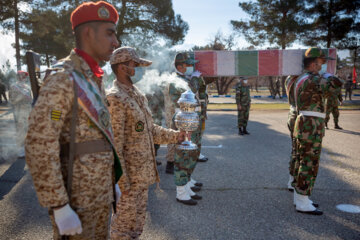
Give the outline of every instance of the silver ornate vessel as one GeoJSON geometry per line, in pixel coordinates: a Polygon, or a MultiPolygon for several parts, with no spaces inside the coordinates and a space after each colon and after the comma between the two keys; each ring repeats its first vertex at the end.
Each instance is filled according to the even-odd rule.
{"type": "MultiPolygon", "coordinates": [[[[180,111],[176,114],[175,119],[175,124],[177,128],[186,132],[187,133],[190,131],[194,131],[198,128],[199,124],[199,117],[197,113],[195,112],[195,108],[199,105],[197,100],[195,98],[195,94],[190,90],[187,91],[183,93],[182,93],[180,98],[177,103],[178,103],[180,107],[180,111]]],[[[197,150],[197,146],[188,139],[186,133],[186,137],[185,140],[181,144],[177,145],[177,149],[190,151],[193,150],[197,150]]]]}

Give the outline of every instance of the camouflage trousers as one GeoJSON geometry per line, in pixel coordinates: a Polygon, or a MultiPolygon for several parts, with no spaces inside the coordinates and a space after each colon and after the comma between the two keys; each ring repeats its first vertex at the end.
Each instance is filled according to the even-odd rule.
{"type": "Polygon", "coordinates": [[[202,119],[201,121],[200,119],[198,129],[193,132],[192,133],[191,137],[191,141],[199,147],[200,146],[197,150],[187,151],[175,149],[174,162],[174,177],[175,185],[177,186],[181,186],[185,185],[189,181],[190,181],[191,174],[192,174],[196,166],[198,157],[199,157],[200,153],[199,149],[201,149],[201,139],[202,119]]]}
{"type": "MultiPolygon", "coordinates": [[[[175,149],[176,145],[174,144],[168,144],[167,147],[166,160],[169,162],[174,162],[175,149]]],[[[177,129],[174,123],[171,118],[167,115],[166,116],[166,124],[167,128],[174,129],[172,130],[177,130],[177,129]]]]}
{"type": "Polygon", "coordinates": [[[121,198],[117,205],[117,213],[113,215],[111,223],[111,239],[116,240],[123,240],[138,239],[142,233],[145,222],[146,215],[146,211],[148,196],[148,188],[140,187],[131,187],[131,188],[128,194],[122,194],[121,198]]]}
{"type": "Polygon", "coordinates": [[[337,105],[333,106],[327,106],[326,109],[326,113],[325,122],[328,123],[330,118],[330,113],[334,114],[333,115],[334,123],[337,124],[338,124],[339,120],[339,110],[337,105]]]}
{"type": "Polygon", "coordinates": [[[18,147],[24,147],[24,143],[27,132],[28,126],[28,121],[29,115],[31,111],[31,105],[29,104],[17,104],[19,105],[14,105],[13,110],[15,120],[16,130],[16,142],[18,147]]]}
{"type": "Polygon", "coordinates": [[[292,184],[298,194],[310,196],[312,192],[316,179],[318,171],[322,145],[322,139],[324,135],[324,119],[315,117],[298,116],[295,123],[294,135],[296,139],[296,145],[297,157],[295,162],[294,171],[294,180],[292,184]]]}
{"type": "MultiPolygon", "coordinates": [[[[82,226],[83,232],[80,234],[72,236],[69,236],[68,240],[89,240],[87,239],[102,240],[109,238],[111,211],[112,204],[108,204],[100,207],[99,206],[90,208],[76,209],[76,213],[77,213],[80,219],[82,226]]],[[[52,210],[50,210],[49,215],[52,223],[53,231],[53,239],[58,240],[62,240],[60,235],[53,216],[52,210]]]]}
{"type": "Polygon", "coordinates": [[[293,108],[289,110],[288,116],[288,120],[287,125],[290,132],[291,144],[291,152],[289,164],[289,174],[292,176],[294,176],[294,171],[296,159],[296,139],[293,134],[294,128],[295,123],[297,116],[296,110],[293,108]]]}
{"type": "Polygon", "coordinates": [[[238,128],[242,127],[246,127],[247,126],[248,118],[249,120],[249,115],[250,105],[241,105],[242,109],[240,110],[238,110],[238,128]]]}

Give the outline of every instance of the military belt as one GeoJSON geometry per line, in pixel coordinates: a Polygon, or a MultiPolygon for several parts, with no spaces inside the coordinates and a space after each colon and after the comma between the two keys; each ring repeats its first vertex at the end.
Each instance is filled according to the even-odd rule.
{"type": "Polygon", "coordinates": [[[200,99],[199,102],[202,103],[206,103],[206,100],[204,99],[200,99]]]}
{"type": "MultiPolygon", "coordinates": [[[[94,153],[101,152],[108,152],[112,151],[112,148],[110,143],[106,140],[94,140],[90,141],[75,143],[75,154],[73,155],[81,156],[81,155],[94,153]]],[[[65,144],[61,144],[60,149],[60,156],[68,156],[70,147],[69,148],[69,143],[65,144]]]]}
{"type": "Polygon", "coordinates": [[[309,116],[317,117],[325,119],[324,118],[327,116],[325,115],[327,114],[318,112],[312,111],[299,111],[300,115],[309,116]]]}

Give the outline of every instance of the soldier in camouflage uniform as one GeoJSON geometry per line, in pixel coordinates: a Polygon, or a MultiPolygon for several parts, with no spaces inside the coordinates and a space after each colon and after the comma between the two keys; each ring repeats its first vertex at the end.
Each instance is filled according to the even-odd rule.
{"type": "Polygon", "coordinates": [[[288,187],[289,191],[293,191],[294,189],[291,185],[294,179],[294,170],[296,159],[296,140],[294,137],[293,133],[295,122],[297,117],[297,113],[295,103],[294,93],[294,89],[298,76],[288,76],[285,81],[286,90],[290,107],[288,115],[288,118],[287,125],[290,132],[291,142],[292,147],[289,165],[289,175],[288,187]]]}
{"type": "Polygon", "coordinates": [[[28,127],[28,118],[31,111],[31,105],[32,101],[31,90],[30,86],[25,83],[29,80],[28,73],[23,71],[18,71],[17,76],[17,82],[11,84],[9,90],[9,98],[11,105],[12,103],[14,117],[15,121],[16,131],[16,139],[17,147],[19,148],[18,157],[25,157],[24,143],[28,127]]]}
{"type": "Polygon", "coordinates": [[[352,89],[354,84],[353,83],[351,77],[350,73],[347,77],[347,79],[344,85],[345,91],[345,101],[348,95],[349,97],[350,102],[352,100],[351,96],[352,98],[352,89]]]}
{"type": "Polygon", "coordinates": [[[247,83],[247,79],[245,79],[241,78],[236,86],[236,101],[238,112],[238,121],[239,135],[250,134],[247,130],[247,124],[249,117],[250,105],[251,101],[250,94],[250,89],[247,83]]]}
{"type": "MultiPolygon", "coordinates": [[[[162,87],[163,86],[153,85],[151,87],[152,92],[145,95],[148,101],[148,105],[151,111],[153,120],[154,120],[154,123],[160,126],[162,126],[163,115],[164,105],[164,97],[162,87]]],[[[158,149],[160,148],[160,144],[154,144],[155,152],[155,156],[157,156],[158,149]]],[[[157,161],[157,165],[161,165],[161,162],[157,161]]]]}
{"type": "Polygon", "coordinates": [[[343,129],[338,125],[339,119],[339,115],[340,115],[338,106],[342,104],[343,99],[342,97],[341,88],[337,88],[333,93],[329,93],[327,97],[326,96],[325,105],[326,114],[325,121],[325,128],[328,129],[328,123],[330,118],[330,114],[332,113],[335,126],[334,128],[337,129],[343,129]]]}
{"type": "Polygon", "coordinates": [[[275,83],[275,92],[273,98],[274,100],[276,97],[276,95],[279,95],[279,98],[282,99],[282,97],[280,91],[280,87],[281,83],[279,78],[278,77],[275,83]]]}
{"type": "Polygon", "coordinates": [[[34,184],[38,199],[41,205],[48,208],[54,232],[53,239],[64,239],[60,236],[70,235],[68,239],[79,240],[95,239],[100,240],[107,239],[109,234],[111,207],[120,197],[120,190],[116,183],[122,173],[121,167],[114,146],[114,139],[102,79],[103,72],[98,63],[102,61],[108,61],[113,50],[117,47],[118,43],[115,32],[118,15],[116,9],[111,5],[103,1],[83,3],[74,10],[71,16],[72,27],[75,33],[76,47],[65,59],[60,60],[62,69],[46,78],[41,89],[36,103],[29,117],[29,128],[25,143],[26,159],[34,184]]]}
{"type": "Polygon", "coordinates": [[[117,78],[114,82],[114,86],[109,91],[107,95],[114,131],[116,148],[120,151],[119,157],[122,163],[124,173],[119,182],[120,189],[123,193],[117,207],[117,213],[113,215],[111,226],[111,239],[138,239],[142,232],[145,221],[149,185],[160,181],[158,172],[156,167],[154,143],[158,144],[175,143],[182,142],[185,138],[185,133],[164,128],[158,125],[154,124],[146,97],[133,85],[138,79],[134,78],[136,67],[148,66],[152,63],[147,60],[139,58],[134,49],[130,47],[122,47],[115,50],[110,60],[111,66],[117,78]]]}
{"type": "MultiPolygon", "coordinates": [[[[180,202],[189,205],[195,205],[198,203],[192,199],[198,200],[202,197],[194,193],[194,191],[200,191],[201,184],[190,177],[193,172],[198,158],[200,154],[198,150],[186,151],[179,150],[175,148],[174,159],[174,176],[175,184],[177,187],[177,192],[176,199],[180,202]]],[[[180,111],[179,106],[177,102],[183,92],[190,88],[192,92],[196,94],[199,88],[199,83],[195,77],[191,78],[186,76],[187,71],[191,77],[193,70],[192,66],[196,61],[190,59],[186,53],[178,53],[175,58],[175,65],[177,76],[177,83],[170,83],[166,88],[164,93],[166,117],[167,121],[171,118],[174,119],[176,113],[180,111]]],[[[198,129],[191,134],[191,138],[194,143],[198,144],[201,133],[200,121],[198,129]]],[[[177,129],[173,120],[171,124],[171,129],[177,129]]],[[[196,109],[196,110],[200,116],[200,107],[196,109]]],[[[197,75],[200,73],[194,73],[197,75]]]]}
{"type": "Polygon", "coordinates": [[[297,156],[294,169],[294,180],[292,185],[295,189],[294,194],[294,202],[296,206],[296,210],[300,212],[317,215],[321,215],[323,212],[317,209],[309,198],[312,192],[316,178],[319,166],[322,139],[324,135],[324,120],[325,116],[324,109],[324,99],[327,94],[334,92],[337,88],[341,88],[343,81],[327,72],[321,76],[319,74],[322,64],[326,63],[326,59],[331,59],[324,56],[321,49],[312,47],[305,52],[304,63],[304,72],[297,78],[294,93],[296,108],[298,115],[296,119],[293,133],[296,140],[296,144],[297,156]]]}

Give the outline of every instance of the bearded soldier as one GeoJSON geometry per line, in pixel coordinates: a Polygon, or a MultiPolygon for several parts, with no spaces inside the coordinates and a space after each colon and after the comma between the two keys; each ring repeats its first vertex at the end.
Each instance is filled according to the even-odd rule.
{"type": "Polygon", "coordinates": [[[112,69],[116,76],[113,87],[109,91],[107,95],[114,130],[116,147],[120,152],[119,156],[122,163],[124,173],[119,182],[120,188],[123,193],[117,207],[117,213],[113,215],[111,227],[111,239],[138,239],[142,232],[145,221],[149,185],[160,181],[156,166],[154,144],[178,143],[185,139],[185,133],[164,128],[158,125],[154,124],[146,97],[133,84],[136,80],[134,77],[137,67],[149,66],[152,62],[138,57],[134,49],[130,47],[122,47],[115,50],[110,60],[112,69]]]}
{"type": "Polygon", "coordinates": [[[312,192],[318,172],[322,139],[324,135],[324,121],[325,115],[324,110],[324,99],[327,94],[334,92],[337,88],[341,88],[343,81],[327,72],[321,76],[319,74],[321,67],[329,58],[325,57],[320,48],[312,47],[306,51],[303,63],[304,67],[304,72],[297,78],[294,90],[294,95],[297,113],[298,113],[295,123],[293,135],[296,139],[296,148],[298,156],[296,159],[294,170],[294,180],[292,184],[294,188],[294,202],[296,206],[296,210],[299,212],[316,215],[321,215],[323,212],[317,209],[309,198],[312,192]]]}
{"type": "Polygon", "coordinates": [[[116,23],[118,19],[118,13],[112,5],[103,1],[83,3],[74,10],[71,15],[72,28],[75,34],[76,48],[64,59],[60,60],[61,70],[47,77],[42,86],[36,103],[29,119],[29,129],[26,140],[26,160],[33,179],[38,198],[41,205],[48,208],[53,227],[54,239],[59,239],[63,236],[70,235],[69,239],[107,239],[109,234],[111,207],[120,196],[120,190],[116,183],[123,172],[116,152],[110,117],[102,81],[103,71],[98,64],[103,61],[108,61],[113,51],[119,44],[116,37],[116,23]]]}

